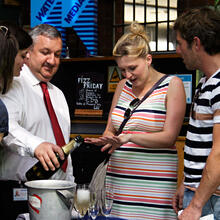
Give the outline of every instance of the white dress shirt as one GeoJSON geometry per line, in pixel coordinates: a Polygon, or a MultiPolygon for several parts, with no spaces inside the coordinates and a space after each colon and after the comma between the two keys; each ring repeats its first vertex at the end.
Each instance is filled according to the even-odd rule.
{"type": "MultiPolygon", "coordinates": [[[[26,171],[38,161],[34,156],[34,152],[37,146],[43,142],[49,142],[56,144],[49,116],[44,102],[43,95],[39,80],[33,75],[28,67],[24,64],[20,77],[15,77],[12,86],[7,94],[1,96],[2,101],[4,102],[8,110],[9,116],[9,134],[3,139],[3,146],[0,146],[0,179],[5,180],[19,180],[26,181],[25,175],[26,171]]],[[[66,143],[69,143],[70,133],[70,122],[69,109],[62,91],[52,84],[51,83],[47,83],[52,104],[54,109],[66,143]]],[[[60,168],[51,178],[54,179],[64,179],[74,181],[71,158],[69,155],[68,160],[68,166],[65,174],[60,168]]]]}

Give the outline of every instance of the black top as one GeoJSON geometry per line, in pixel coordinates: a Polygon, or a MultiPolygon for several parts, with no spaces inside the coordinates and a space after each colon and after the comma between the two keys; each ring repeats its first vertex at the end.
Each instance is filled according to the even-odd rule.
{"type": "Polygon", "coordinates": [[[0,98],[0,133],[4,133],[5,137],[8,133],[8,112],[5,105],[4,104],[1,100],[0,98]]]}

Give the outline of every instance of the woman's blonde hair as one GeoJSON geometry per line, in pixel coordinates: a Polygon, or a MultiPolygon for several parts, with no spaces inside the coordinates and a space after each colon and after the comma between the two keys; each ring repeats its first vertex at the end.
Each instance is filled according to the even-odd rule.
{"type": "Polygon", "coordinates": [[[123,35],[118,41],[115,46],[113,50],[113,56],[120,57],[125,55],[135,57],[146,57],[146,55],[150,53],[149,38],[147,35],[145,29],[144,31],[144,27],[136,22],[132,22],[130,26],[129,27],[128,32],[123,35]]]}

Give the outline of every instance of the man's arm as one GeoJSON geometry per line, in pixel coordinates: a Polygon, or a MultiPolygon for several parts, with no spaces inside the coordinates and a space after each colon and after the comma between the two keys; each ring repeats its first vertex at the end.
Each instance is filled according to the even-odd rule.
{"type": "Polygon", "coordinates": [[[204,168],[201,181],[199,186],[195,192],[195,194],[189,206],[186,208],[178,219],[183,220],[199,220],[202,210],[203,207],[207,201],[216,190],[217,188],[220,184],[220,135],[220,124],[215,124],[213,128],[213,144],[211,152],[208,157],[205,168],[204,168]]]}
{"type": "MultiPolygon", "coordinates": [[[[28,110],[24,108],[25,104],[25,99],[26,95],[20,82],[14,80],[12,88],[8,92],[8,93],[1,97],[8,110],[9,118],[9,132],[7,136],[3,140],[3,144],[11,151],[22,156],[29,156],[36,157],[42,164],[47,171],[48,169],[55,170],[54,165],[59,168],[59,163],[55,154],[57,152],[62,160],[64,157],[63,153],[60,147],[52,143],[47,142],[42,138],[33,134],[27,129],[22,126],[25,120],[27,121],[32,117],[36,117],[36,115],[30,115],[30,117],[25,117],[25,113],[28,110]]],[[[41,128],[36,125],[34,129],[39,129],[41,128]]],[[[30,108],[34,108],[31,105],[30,108]]]]}

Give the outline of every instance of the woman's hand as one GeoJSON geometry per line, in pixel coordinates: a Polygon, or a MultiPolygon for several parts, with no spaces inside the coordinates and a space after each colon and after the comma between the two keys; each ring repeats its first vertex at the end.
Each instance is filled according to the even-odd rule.
{"type": "Polygon", "coordinates": [[[129,142],[131,134],[121,134],[118,136],[104,136],[99,138],[102,140],[103,140],[103,142],[107,143],[102,149],[102,151],[106,151],[105,150],[109,149],[108,153],[111,154],[115,151],[114,150],[118,148],[122,145],[128,142],[129,142]]]}
{"type": "Polygon", "coordinates": [[[102,142],[104,141],[99,138],[84,138],[84,141],[85,143],[94,144],[98,146],[101,146],[106,144],[106,142],[102,142]]]}
{"type": "Polygon", "coordinates": [[[172,201],[172,206],[175,212],[178,214],[179,211],[183,209],[183,202],[184,190],[184,186],[183,181],[181,184],[174,195],[172,201]]]}

